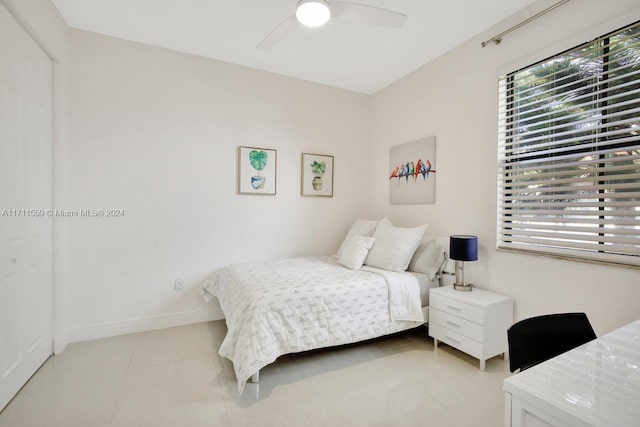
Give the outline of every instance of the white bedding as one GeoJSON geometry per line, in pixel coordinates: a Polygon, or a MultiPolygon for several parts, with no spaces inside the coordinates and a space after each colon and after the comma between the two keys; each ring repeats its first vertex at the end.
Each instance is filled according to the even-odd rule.
{"type": "Polygon", "coordinates": [[[217,297],[225,315],[228,331],[219,351],[220,355],[233,361],[240,394],[249,377],[284,354],[361,341],[412,328],[424,322],[421,307],[419,281],[410,273],[393,273],[371,268],[354,271],[339,265],[334,257],[310,257],[240,264],[218,270],[207,279],[203,286],[203,297],[207,300],[217,297]]]}
{"type": "MultiPolygon", "coordinates": [[[[429,289],[440,286],[439,281],[437,277],[432,280],[425,274],[411,271],[407,271],[411,274],[417,279],[420,287],[420,295],[421,303],[422,307],[427,307],[429,304],[429,289]]],[[[426,318],[425,321],[429,321],[426,318]]]]}
{"type": "Polygon", "coordinates": [[[417,278],[410,273],[389,271],[372,267],[364,266],[362,270],[368,271],[383,277],[387,285],[388,292],[390,319],[393,321],[417,321],[424,322],[420,298],[420,288],[417,278]]]}

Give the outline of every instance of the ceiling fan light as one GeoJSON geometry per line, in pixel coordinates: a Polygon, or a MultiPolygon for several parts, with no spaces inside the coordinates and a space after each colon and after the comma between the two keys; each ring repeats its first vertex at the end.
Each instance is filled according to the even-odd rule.
{"type": "Polygon", "coordinates": [[[330,8],[326,0],[302,0],[298,2],[296,13],[296,17],[300,23],[308,27],[319,27],[327,23],[331,16],[330,8]]]}

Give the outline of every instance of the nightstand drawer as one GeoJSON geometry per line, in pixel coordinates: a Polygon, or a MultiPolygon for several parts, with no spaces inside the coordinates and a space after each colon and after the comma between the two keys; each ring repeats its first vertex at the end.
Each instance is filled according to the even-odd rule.
{"type": "Polygon", "coordinates": [[[445,328],[459,333],[480,342],[484,341],[484,326],[469,321],[454,315],[444,312],[438,309],[432,308],[430,311],[429,323],[434,323],[445,328]]]}
{"type": "Polygon", "coordinates": [[[439,295],[435,294],[430,294],[430,305],[431,307],[454,315],[481,325],[484,324],[485,314],[485,310],[479,307],[473,306],[472,305],[439,295]]]}
{"type": "Polygon", "coordinates": [[[452,331],[437,324],[429,323],[429,335],[434,338],[468,354],[477,358],[481,358],[483,355],[483,343],[474,340],[459,333],[452,331]]]}

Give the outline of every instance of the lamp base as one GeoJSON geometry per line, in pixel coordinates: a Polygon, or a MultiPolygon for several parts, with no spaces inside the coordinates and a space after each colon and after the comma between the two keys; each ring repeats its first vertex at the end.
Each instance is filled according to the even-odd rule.
{"type": "Polygon", "coordinates": [[[464,292],[468,292],[472,291],[473,287],[473,285],[469,283],[454,283],[453,288],[454,286],[454,290],[464,292]]]}

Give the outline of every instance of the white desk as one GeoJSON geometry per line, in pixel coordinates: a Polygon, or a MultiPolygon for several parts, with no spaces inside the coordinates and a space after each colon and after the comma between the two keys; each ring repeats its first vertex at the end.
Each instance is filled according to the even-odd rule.
{"type": "Polygon", "coordinates": [[[640,426],[640,319],[628,325],[534,367],[508,378],[504,382],[505,398],[505,424],[516,427],[531,426],[600,426],[605,427],[640,426]]]}

